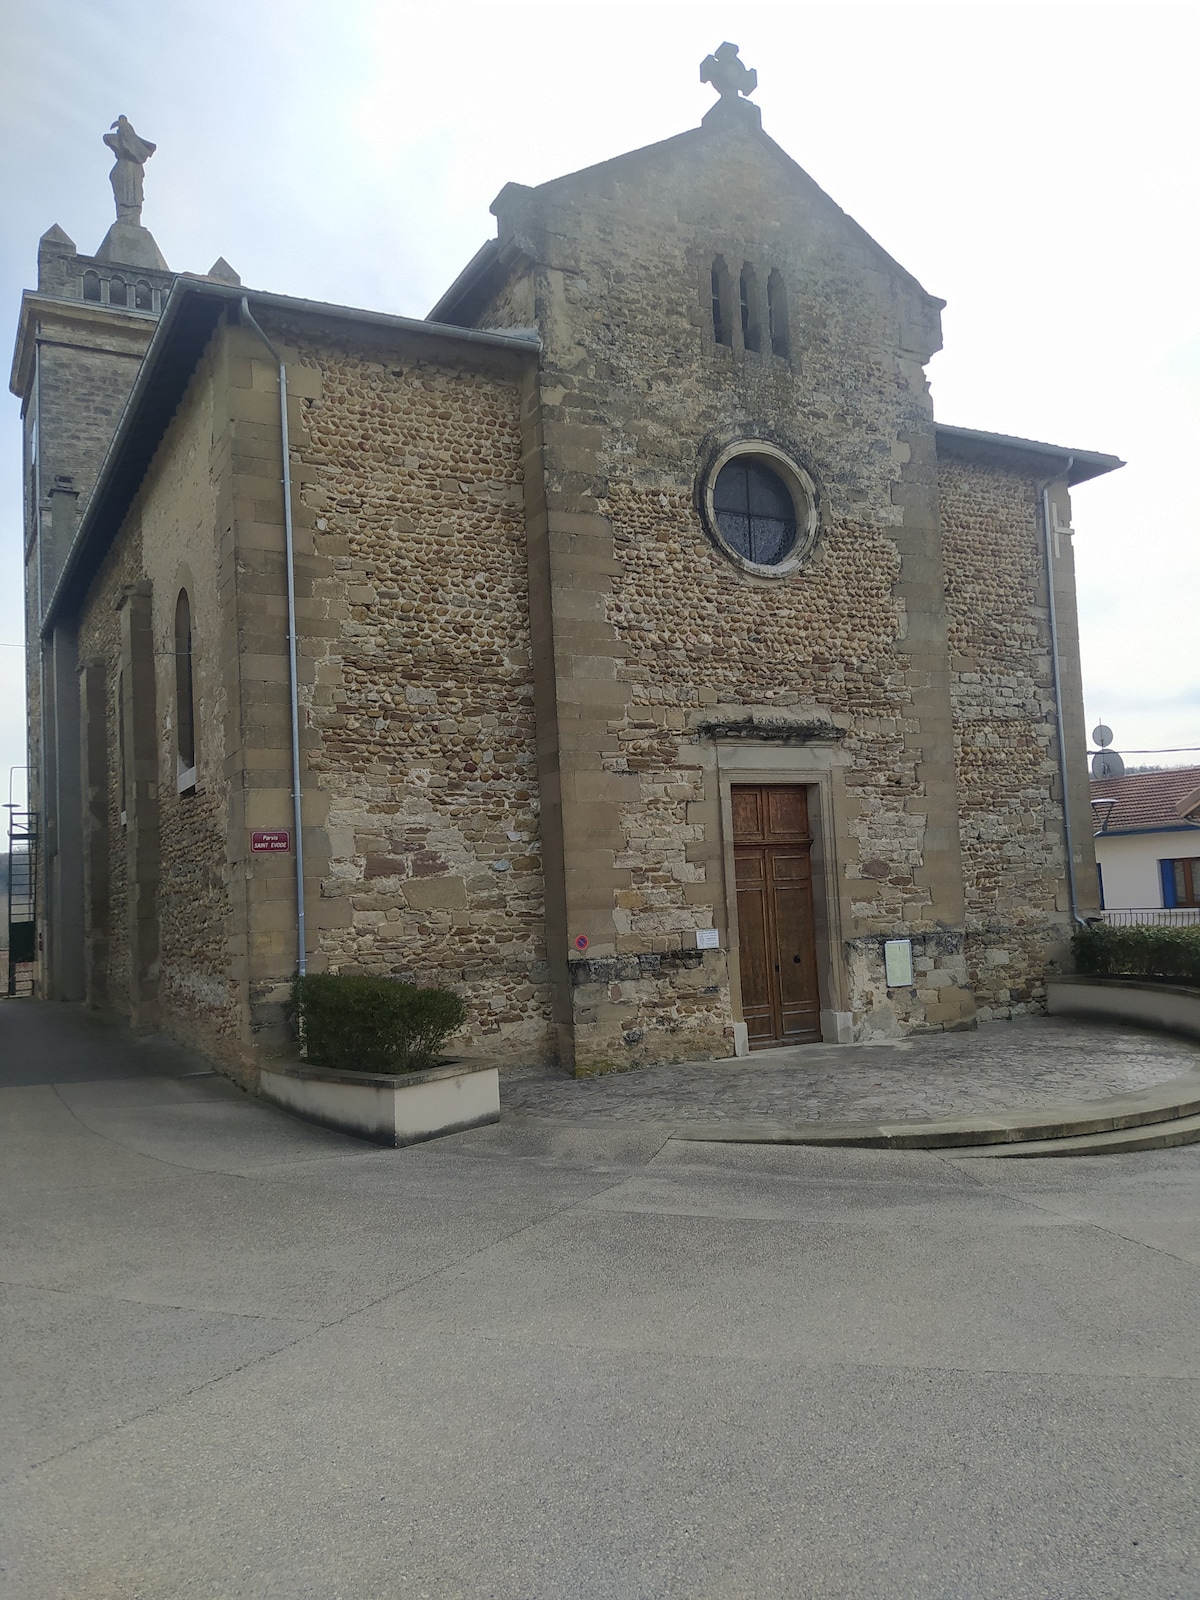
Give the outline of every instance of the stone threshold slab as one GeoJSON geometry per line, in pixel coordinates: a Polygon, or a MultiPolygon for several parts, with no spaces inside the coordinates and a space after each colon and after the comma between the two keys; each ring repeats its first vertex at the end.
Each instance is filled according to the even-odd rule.
{"type": "Polygon", "coordinates": [[[1081,1136],[1165,1122],[1200,1114],[1200,1074],[1199,1070],[1135,1093],[1032,1109],[1028,1108],[940,1119],[901,1119],[877,1122],[789,1122],[775,1121],[676,1125],[672,1138],[678,1141],[820,1145],[894,1149],[927,1149],[990,1145],[1081,1136]]]}
{"type": "Polygon", "coordinates": [[[953,1153],[955,1159],[1055,1157],[1097,1155],[1171,1148],[1200,1142],[1200,1115],[1083,1136],[956,1148],[953,1153]]]}

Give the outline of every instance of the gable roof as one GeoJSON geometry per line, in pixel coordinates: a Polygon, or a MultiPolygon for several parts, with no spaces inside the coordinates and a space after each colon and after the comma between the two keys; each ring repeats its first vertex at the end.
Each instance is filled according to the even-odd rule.
{"type": "MultiPolygon", "coordinates": [[[[1200,833],[1200,765],[1090,780],[1091,800],[1110,799],[1115,801],[1099,835],[1195,829],[1200,833]]],[[[1098,807],[1097,820],[1103,813],[1098,807]]]]}
{"type": "MultiPolygon", "coordinates": [[[[736,114],[712,116],[722,108],[718,101],[701,126],[532,186],[510,183],[497,195],[490,209],[498,217],[508,201],[519,203],[522,198],[538,196],[553,200],[561,192],[620,176],[695,144],[701,146],[726,137],[752,138],[772,160],[783,167],[790,178],[829,208],[888,271],[898,277],[931,306],[941,311],[947,302],[932,294],[826,193],[786,150],[763,131],[757,117],[736,114]]],[[[448,323],[467,322],[488,299],[493,288],[499,287],[507,261],[498,240],[487,241],[429,311],[429,319],[448,323]]],[[[742,102],[741,112],[751,109],[751,102],[742,102]]]]}

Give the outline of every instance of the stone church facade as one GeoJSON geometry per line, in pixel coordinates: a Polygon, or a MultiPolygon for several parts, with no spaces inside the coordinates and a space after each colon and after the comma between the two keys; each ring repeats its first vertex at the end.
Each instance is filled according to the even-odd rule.
{"type": "Polygon", "coordinates": [[[36,803],[46,819],[43,992],[87,999],[196,1043],[248,1082],[263,1052],[286,1047],[283,1004],[302,949],[308,969],[387,973],[458,988],[469,1008],[461,1049],[511,1063],[555,1059],[581,1073],[736,1054],[773,1043],[848,1042],[1038,1009],[1047,968],[1063,960],[1074,916],[1095,909],[1068,493],[1117,459],[935,423],[924,368],[940,344],[940,306],[762,132],[756,107],[726,92],[698,129],[533,189],[510,184],[494,202],[498,230],[423,322],[243,290],[222,262],[209,276],[146,275],[149,306],[85,298],[86,273],[112,273],[55,229],[42,241],[38,291],[25,297],[13,379],[26,411],[32,727],[36,803]],[[293,680],[303,828],[297,838],[291,740],[293,680]],[[288,532],[294,581],[295,675],[289,657],[288,532]],[[285,498],[279,357],[288,425],[285,498]]]}

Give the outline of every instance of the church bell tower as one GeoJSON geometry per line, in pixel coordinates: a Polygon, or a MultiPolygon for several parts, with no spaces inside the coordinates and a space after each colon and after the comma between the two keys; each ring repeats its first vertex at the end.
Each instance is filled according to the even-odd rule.
{"type": "Polygon", "coordinates": [[[104,138],[116,158],[111,174],[117,217],[94,256],[81,254],[63,228],[53,225],[39,240],[37,288],[23,294],[10,386],[22,403],[23,503],[29,727],[29,809],[34,822],[38,911],[35,989],[42,997],[68,1000],[84,998],[83,875],[79,746],[79,666],[73,630],[65,625],[43,638],[44,619],[70,553],[80,512],[93,488],[154,329],[168,299],[173,277],[151,233],[141,223],[143,168],[156,146],[140,138],[123,115],[104,138]]]}

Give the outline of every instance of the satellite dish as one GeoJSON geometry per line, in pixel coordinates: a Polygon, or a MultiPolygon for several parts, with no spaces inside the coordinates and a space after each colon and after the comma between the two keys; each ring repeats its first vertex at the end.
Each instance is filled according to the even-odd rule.
{"type": "Polygon", "coordinates": [[[1112,743],[1114,735],[1111,729],[1101,722],[1092,730],[1092,739],[1099,749],[1091,758],[1091,774],[1094,779],[1123,777],[1125,771],[1122,757],[1116,752],[1108,748],[1112,743]]]}

